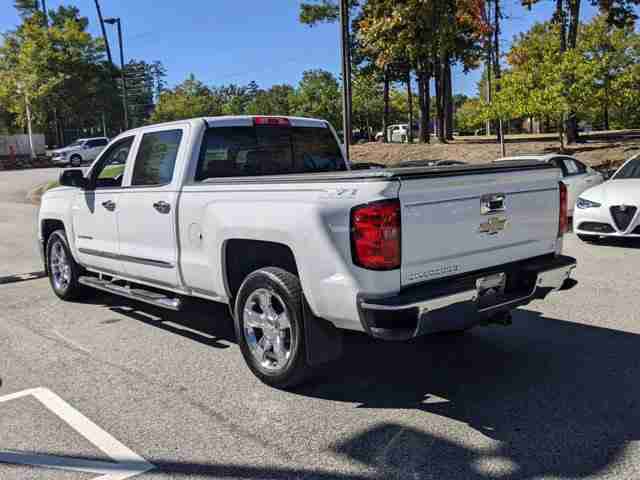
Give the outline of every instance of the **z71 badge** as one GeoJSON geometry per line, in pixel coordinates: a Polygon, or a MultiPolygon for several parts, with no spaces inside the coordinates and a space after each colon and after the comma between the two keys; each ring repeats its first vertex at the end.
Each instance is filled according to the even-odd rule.
{"type": "Polygon", "coordinates": [[[508,224],[508,220],[504,217],[498,216],[488,218],[486,222],[481,223],[477,231],[478,233],[491,235],[495,235],[504,230],[508,224]]]}

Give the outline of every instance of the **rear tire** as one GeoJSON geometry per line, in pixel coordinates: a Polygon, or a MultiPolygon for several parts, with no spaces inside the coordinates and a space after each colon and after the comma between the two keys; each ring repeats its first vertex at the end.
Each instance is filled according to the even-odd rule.
{"type": "Polygon", "coordinates": [[[48,237],[46,251],[47,271],[52,288],[55,294],[61,299],[67,301],[78,300],[86,296],[88,289],[78,281],[83,272],[82,267],[77,264],[74,259],[69,248],[65,231],[61,229],[55,231],[48,237]]]}
{"type": "Polygon", "coordinates": [[[311,375],[311,368],[307,365],[303,310],[303,298],[301,285],[297,276],[280,268],[269,267],[255,271],[246,277],[237,294],[235,305],[234,325],[240,349],[249,368],[264,384],[281,389],[287,389],[303,383],[311,375]]]}

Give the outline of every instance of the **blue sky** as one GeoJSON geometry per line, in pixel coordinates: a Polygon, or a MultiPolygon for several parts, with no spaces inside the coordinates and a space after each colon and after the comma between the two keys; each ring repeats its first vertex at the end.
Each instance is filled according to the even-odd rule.
{"type": "MultiPolygon", "coordinates": [[[[144,59],[148,61],[160,60],[167,68],[169,86],[176,85],[191,73],[207,84],[235,83],[244,84],[254,80],[264,87],[283,82],[295,84],[300,80],[303,70],[321,68],[339,73],[339,33],[337,25],[324,25],[312,28],[298,24],[299,0],[184,0],[180,2],[165,0],[100,0],[104,16],[120,16],[123,20],[125,51],[126,58],[144,59]]],[[[555,0],[544,0],[530,12],[519,6],[520,0],[503,0],[505,14],[503,38],[503,49],[507,48],[515,34],[526,31],[534,22],[550,19],[555,0]]],[[[94,0],[46,0],[49,10],[65,3],[75,5],[91,20],[90,30],[99,35],[94,0]]],[[[465,75],[456,68],[453,87],[456,93],[475,94],[479,71],[465,75]]],[[[0,0],[0,32],[12,28],[20,21],[10,0],[0,0]]],[[[591,17],[595,11],[583,0],[583,20],[591,17]]],[[[115,30],[108,26],[112,48],[117,48],[115,30]]]]}

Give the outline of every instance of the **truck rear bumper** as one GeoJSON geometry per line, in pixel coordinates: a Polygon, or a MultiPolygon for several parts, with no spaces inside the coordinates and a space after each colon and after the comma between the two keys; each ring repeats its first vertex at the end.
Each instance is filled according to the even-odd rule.
{"type": "Polygon", "coordinates": [[[392,297],[376,298],[358,297],[358,303],[361,321],[366,332],[374,337],[389,340],[405,340],[418,336],[441,331],[462,330],[483,322],[490,318],[510,311],[519,306],[525,305],[535,299],[545,298],[548,294],[561,288],[576,266],[576,259],[565,256],[552,257],[546,256],[493,269],[472,273],[459,278],[441,280],[410,288],[392,297]],[[505,283],[501,289],[480,289],[483,279],[494,278],[500,274],[505,274],[505,283]]]}

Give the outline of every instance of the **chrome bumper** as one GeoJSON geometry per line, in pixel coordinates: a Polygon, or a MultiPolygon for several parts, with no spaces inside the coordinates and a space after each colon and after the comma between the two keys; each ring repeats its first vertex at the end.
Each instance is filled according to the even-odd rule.
{"type": "Polygon", "coordinates": [[[486,276],[487,272],[475,274],[458,280],[435,283],[412,289],[397,296],[378,299],[359,298],[359,307],[364,328],[371,336],[389,340],[404,340],[418,336],[441,331],[465,329],[482,322],[483,320],[526,304],[535,299],[545,298],[549,293],[559,290],[570,276],[572,271],[576,266],[576,260],[570,257],[563,256],[548,260],[539,260],[520,264],[515,268],[505,268],[511,276],[521,276],[524,285],[487,301],[480,298],[477,280],[486,276]]]}

